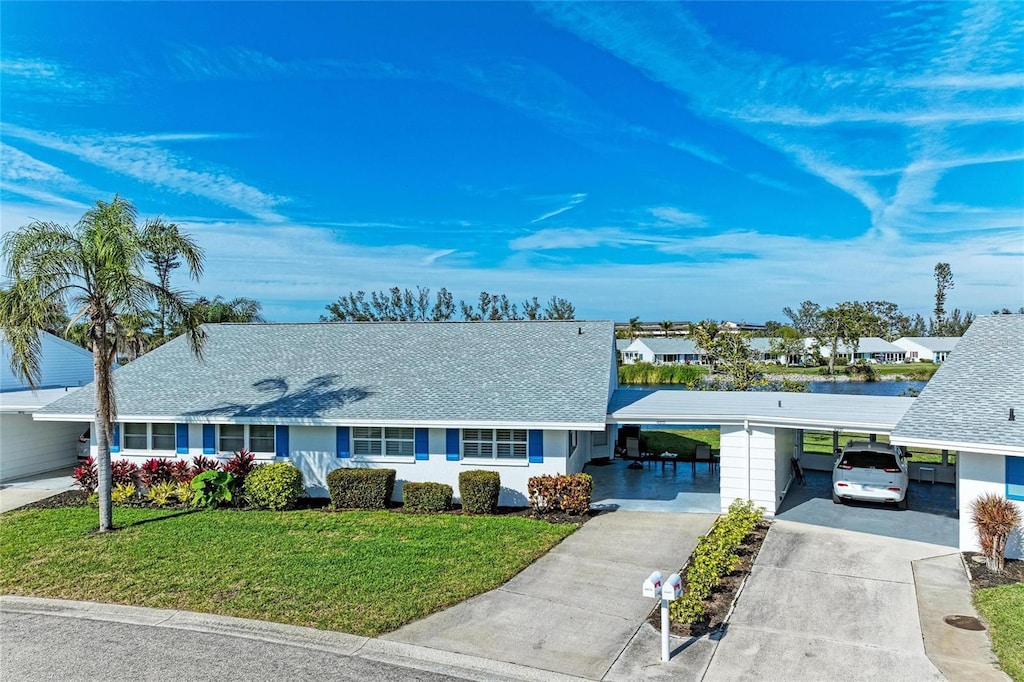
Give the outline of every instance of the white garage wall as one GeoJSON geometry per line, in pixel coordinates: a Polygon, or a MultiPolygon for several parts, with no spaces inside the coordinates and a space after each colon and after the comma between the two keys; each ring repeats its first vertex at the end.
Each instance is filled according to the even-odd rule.
{"type": "MultiPolygon", "coordinates": [[[[960,534],[959,546],[961,551],[980,551],[976,531],[971,520],[971,503],[986,492],[1002,496],[1006,496],[1005,461],[1004,456],[992,454],[960,451],[957,456],[960,484],[959,492],[960,534]]],[[[1019,527],[1007,544],[1006,556],[1010,558],[1024,559],[1024,538],[1019,527]]],[[[1022,514],[1024,514],[1024,502],[1014,501],[1022,514]]]]}
{"type": "Polygon", "coordinates": [[[775,503],[772,511],[778,511],[792,477],[792,469],[791,460],[794,454],[796,445],[796,431],[793,429],[777,428],[775,434],[775,503]]]}
{"type": "Polygon", "coordinates": [[[35,422],[30,414],[0,414],[0,482],[71,466],[76,463],[77,438],[89,425],[80,423],[52,422],[35,422]]]}
{"type": "Polygon", "coordinates": [[[721,430],[720,455],[720,482],[721,510],[723,514],[735,499],[750,499],[766,510],[765,516],[773,516],[776,509],[776,442],[775,429],[771,427],[752,426],[748,427],[722,425],[721,430]]]}

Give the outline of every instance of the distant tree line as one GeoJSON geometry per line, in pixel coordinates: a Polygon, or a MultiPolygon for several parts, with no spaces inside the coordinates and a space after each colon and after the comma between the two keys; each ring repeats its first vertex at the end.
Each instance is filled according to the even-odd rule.
{"type": "Polygon", "coordinates": [[[496,294],[482,291],[474,305],[460,299],[457,306],[450,291],[442,286],[431,299],[431,289],[417,286],[415,291],[395,286],[387,290],[373,291],[368,296],[364,290],[352,292],[325,306],[328,314],[320,316],[320,321],[330,322],[425,321],[441,322],[454,320],[458,312],[463,321],[526,320],[570,320],[575,318],[575,309],[572,303],[562,297],[552,296],[543,307],[536,296],[516,304],[505,294],[496,294]]]}

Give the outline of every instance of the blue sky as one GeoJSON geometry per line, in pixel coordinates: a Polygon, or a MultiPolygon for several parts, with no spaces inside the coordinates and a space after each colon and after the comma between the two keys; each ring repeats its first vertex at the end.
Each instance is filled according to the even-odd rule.
{"type": "Polygon", "coordinates": [[[199,284],[177,281],[201,294],[257,297],[273,321],[315,320],[325,304],[352,290],[422,285],[474,300],[479,291],[570,298],[582,318],[781,320],[781,308],[810,298],[826,305],[849,299],[887,299],[926,316],[933,304],[935,262],[950,262],[956,283],[946,306],[981,312],[1024,305],[1024,26],[1017,3],[701,3],[693,4],[331,3],[5,3],[0,4],[2,231],[39,219],[73,223],[92,201],[121,192],[147,216],[161,215],[191,231],[207,252],[207,273],[199,284]]]}

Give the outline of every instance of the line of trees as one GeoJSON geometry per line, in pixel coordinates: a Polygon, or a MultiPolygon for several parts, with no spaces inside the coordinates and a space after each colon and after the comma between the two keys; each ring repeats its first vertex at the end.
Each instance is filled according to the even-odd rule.
{"type": "Polygon", "coordinates": [[[397,286],[386,290],[371,291],[368,298],[365,291],[352,292],[325,306],[328,314],[320,316],[320,321],[332,322],[423,321],[441,322],[454,320],[458,312],[463,321],[530,320],[575,320],[575,309],[571,301],[554,295],[543,306],[536,296],[516,304],[505,294],[495,294],[482,291],[474,305],[460,299],[457,306],[448,288],[441,287],[431,299],[431,289],[417,286],[415,291],[397,286]]]}

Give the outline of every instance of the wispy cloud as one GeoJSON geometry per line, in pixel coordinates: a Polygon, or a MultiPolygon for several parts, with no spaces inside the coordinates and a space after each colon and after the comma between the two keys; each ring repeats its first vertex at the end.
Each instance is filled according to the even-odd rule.
{"type": "Polygon", "coordinates": [[[65,195],[80,195],[92,190],[72,178],[59,168],[36,158],[8,144],[0,142],[0,188],[6,193],[15,193],[34,200],[44,205],[57,205],[75,208],[85,208],[86,204],[65,195]]]}
{"type": "Polygon", "coordinates": [[[201,197],[234,209],[262,220],[277,222],[284,219],[276,210],[287,199],[266,193],[231,176],[223,170],[196,170],[197,163],[194,159],[172,152],[152,143],[119,140],[117,136],[94,133],[65,136],[37,131],[14,125],[4,125],[4,134],[51,150],[68,154],[81,161],[130,177],[143,183],[201,197]]]}
{"type": "Polygon", "coordinates": [[[692,227],[705,227],[707,223],[703,216],[689,212],[685,212],[675,207],[667,206],[662,206],[649,209],[649,213],[658,219],[658,223],[662,225],[692,227]]]}
{"type": "Polygon", "coordinates": [[[5,89],[16,92],[21,96],[37,101],[61,104],[71,104],[104,100],[109,98],[114,90],[115,80],[107,76],[83,73],[73,67],[56,61],[19,55],[6,55],[0,61],[0,75],[3,79],[5,89]]]}
{"type": "Polygon", "coordinates": [[[541,222],[562,214],[574,208],[583,202],[588,195],[584,193],[577,193],[570,196],[567,203],[563,206],[545,213],[529,222],[533,224],[541,222]]]}
{"type": "Polygon", "coordinates": [[[410,72],[391,63],[379,60],[356,61],[330,58],[308,59],[280,59],[264,52],[243,46],[212,48],[190,45],[176,47],[168,56],[168,66],[173,74],[181,79],[206,81],[221,80],[243,80],[256,81],[283,78],[331,79],[338,78],[403,78],[411,76],[410,72]]]}

